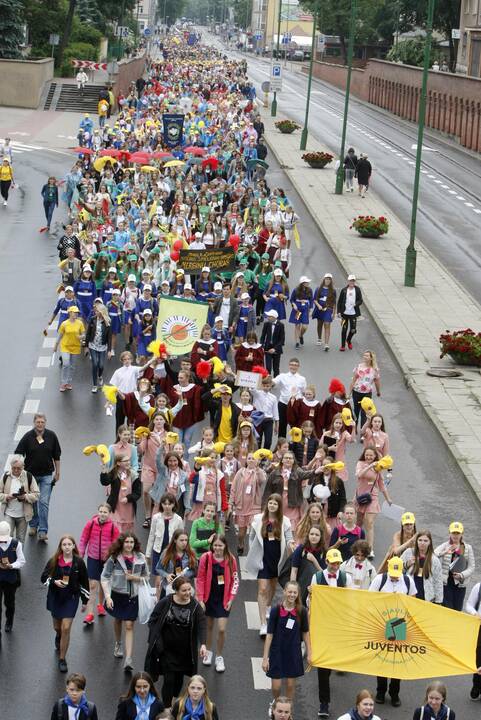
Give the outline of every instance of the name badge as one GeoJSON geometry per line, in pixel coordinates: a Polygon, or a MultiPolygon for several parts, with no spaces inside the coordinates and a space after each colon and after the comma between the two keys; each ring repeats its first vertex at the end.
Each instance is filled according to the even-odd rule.
{"type": "Polygon", "coordinates": [[[217,577],[217,581],[218,585],[224,585],[224,575],[218,575],[217,577]]]}
{"type": "Polygon", "coordinates": [[[181,494],[182,493],[186,492],[185,491],[185,486],[183,483],[180,487],[181,494]]]}
{"type": "Polygon", "coordinates": [[[309,417],[314,417],[315,413],[315,412],[312,408],[309,412],[309,417]]]}
{"type": "Polygon", "coordinates": [[[252,491],[252,489],[251,485],[247,485],[245,489],[245,493],[246,495],[250,495],[252,491]]]}
{"type": "Polygon", "coordinates": [[[361,586],[361,580],[359,579],[354,579],[353,582],[355,586],[361,586]]]}
{"type": "Polygon", "coordinates": [[[40,436],[37,436],[37,440],[38,444],[42,444],[44,443],[44,439],[40,436]]]}
{"type": "Polygon", "coordinates": [[[268,536],[268,540],[271,541],[275,540],[275,535],[271,533],[269,533],[268,536]]]}
{"type": "Polygon", "coordinates": [[[286,629],[292,630],[293,629],[295,624],[295,620],[292,618],[288,618],[288,619],[286,623],[286,629]]]}
{"type": "Polygon", "coordinates": [[[176,566],[175,569],[175,574],[178,575],[182,573],[182,568],[178,566],[176,566]]]}

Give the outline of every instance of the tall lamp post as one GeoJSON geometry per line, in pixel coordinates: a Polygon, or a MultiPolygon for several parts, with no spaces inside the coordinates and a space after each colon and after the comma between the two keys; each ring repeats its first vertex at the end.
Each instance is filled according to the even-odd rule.
{"type": "Polygon", "coordinates": [[[357,14],[357,10],[358,0],[351,0],[350,26],[349,31],[348,54],[348,66],[346,82],[345,98],[343,122],[340,156],[340,163],[336,177],[336,181],[335,194],[343,194],[344,174],[343,160],[345,155],[345,145],[347,126],[349,104],[353,54],[355,29],[357,14]]]}
{"type": "Polygon", "coordinates": [[[300,145],[300,150],[304,150],[306,149],[308,134],[308,123],[310,104],[310,100],[312,80],[313,64],[314,60],[316,36],[316,31],[319,9],[319,0],[318,0],[315,7],[313,21],[312,39],[311,48],[311,54],[309,68],[306,103],[304,126],[302,131],[300,145]]]}
{"type": "MultiPolygon", "coordinates": [[[[276,59],[279,60],[280,36],[281,18],[282,4],[282,0],[279,0],[278,21],[277,33],[276,54],[276,59]]],[[[274,91],[273,95],[273,99],[271,105],[271,116],[276,118],[277,110],[277,91],[274,91]]]]}
{"type": "Polygon", "coordinates": [[[404,284],[408,287],[415,287],[416,265],[416,254],[415,243],[418,201],[420,180],[420,169],[422,158],[422,149],[424,132],[427,90],[428,74],[430,63],[435,0],[428,0],[428,12],[427,17],[422,84],[419,106],[418,128],[418,132],[415,173],[412,206],[412,210],[410,230],[410,240],[406,249],[405,268],[405,277],[404,284]]]}

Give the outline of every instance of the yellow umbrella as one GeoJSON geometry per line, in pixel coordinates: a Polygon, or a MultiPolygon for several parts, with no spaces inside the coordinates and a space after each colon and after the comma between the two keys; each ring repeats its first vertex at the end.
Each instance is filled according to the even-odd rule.
{"type": "Polygon", "coordinates": [[[185,164],[184,161],[178,160],[171,160],[171,161],[166,162],[164,167],[176,167],[181,166],[185,164]]]}
{"type": "Polygon", "coordinates": [[[145,166],[141,166],[141,170],[144,171],[149,172],[153,172],[158,170],[159,169],[155,167],[150,165],[143,165],[145,166]]]}
{"type": "Polygon", "coordinates": [[[96,159],[93,164],[94,168],[98,171],[102,170],[107,163],[115,164],[116,160],[110,156],[106,156],[96,159]]]}

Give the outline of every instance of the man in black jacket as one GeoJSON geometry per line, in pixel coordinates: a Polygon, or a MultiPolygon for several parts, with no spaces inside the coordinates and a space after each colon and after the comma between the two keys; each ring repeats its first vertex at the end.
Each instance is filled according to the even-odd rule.
{"type": "Polygon", "coordinates": [[[269,310],[266,314],[267,319],[263,326],[261,334],[260,343],[264,349],[265,355],[265,362],[266,368],[273,377],[279,375],[280,360],[285,342],[285,328],[283,323],[278,320],[278,314],[276,310],[269,310]]]}
{"type": "Polygon", "coordinates": [[[345,351],[346,340],[349,349],[352,349],[352,337],[356,334],[357,326],[357,318],[361,315],[360,308],[363,302],[362,293],[360,289],[356,284],[356,279],[355,275],[348,275],[348,285],[340,291],[337,307],[338,317],[342,318],[341,343],[340,351],[345,351]]]}
{"type": "Polygon", "coordinates": [[[232,336],[236,328],[240,313],[239,303],[235,298],[231,297],[231,284],[225,283],[222,289],[222,296],[215,301],[213,305],[213,312],[215,317],[222,316],[224,323],[224,329],[226,326],[231,336],[232,336]]]}

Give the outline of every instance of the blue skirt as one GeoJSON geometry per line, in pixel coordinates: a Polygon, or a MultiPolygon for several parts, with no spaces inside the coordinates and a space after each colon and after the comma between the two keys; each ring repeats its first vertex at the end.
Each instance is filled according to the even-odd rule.
{"type": "Polygon", "coordinates": [[[297,317],[298,311],[292,308],[289,319],[289,323],[296,324],[309,325],[309,303],[304,305],[300,305],[299,311],[301,316],[297,317]]]}
{"type": "Polygon", "coordinates": [[[122,326],[121,324],[121,320],[119,316],[115,316],[115,317],[110,316],[111,318],[111,330],[112,334],[116,335],[121,333],[122,326]]]}
{"type": "Polygon", "coordinates": [[[87,567],[88,575],[89,579],[93,580],[100,581],[102,570],[103,570],[104,562],[100,560],[88,557],[87,558],[87,567]]]}
{"type": "Polygon", "coordinates": [[[126,594],[113,591],[111,593],[111,598],[114,604],[112,609],[108,609],[106,605],[105,606],[106,612],[117,620],[126,621],[133,621],[137,620],[138,614],[138,597],[136,596],[131,598],[126,594]]]}
{"type": "Polygon", "coordinates": [[[333,319],[333,309],[326,308],[325,310],[319,310],[315,305],[312,314],[312,319],[317,319],[324,322],[328,323],[332,323],[333,319]]]}
{"type": "Polygon", "coordinates": [[[79,595],[72,595],[67,589],[51,590],[49,589],[47,597],[47,608],[51,613],[53,618],[58,619],[72,619],[75,617],[79,603],[79,595]]]}

